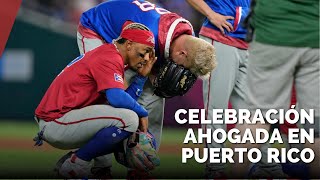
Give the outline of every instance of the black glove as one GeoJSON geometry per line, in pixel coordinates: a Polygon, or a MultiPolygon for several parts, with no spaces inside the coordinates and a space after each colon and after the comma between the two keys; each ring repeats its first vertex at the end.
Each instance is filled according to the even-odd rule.
{"type": "Polygon", "coordinates": [[[171,97],[184,95],[193,85],[197,79],[197,78],[190,70],[183,67],[170,60],[168,60],[161,68],[154,81],[153,84],[155,88],[154,93],[158,96],[166,98],[171,98],[171,97]]]}

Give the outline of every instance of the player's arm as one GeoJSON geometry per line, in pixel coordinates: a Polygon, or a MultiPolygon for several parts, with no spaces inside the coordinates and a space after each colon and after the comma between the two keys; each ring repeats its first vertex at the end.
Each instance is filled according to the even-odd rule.
{"type": "Polygon", "coordinates": [[[224,30],[225,28],[228,32],[233,31],[233,26],[228,22],[226,21],[229,19],[234,19],[234,17],[230,16],[224,16],[220,14],[215,12],[202,0],[186,0],[193,8],[208,18],[209,21],[218,28],[219,28],[222,34],[225,34],[224,30]]]}
{"type": "Polygon", "coordinates": [[[146,109],[142,106],[135,100],[126,92],[122,89],[118,88],[110,88],[105,91],[106,95],[106,97],[110,105],[117,108],[122,108],[129,109],[133,111],[138,115],[139,119],[139,128],[141,131],[146,133],[147,132],[148,124],[148,113],[146,109]]]}
{"type": "Polygon", "coordinates": [[[125,91],[134,99],[137,100],[140,96],[143,90],[143,87],[153,66],[157,59],[157,57],[155,57],[155,52],[153,48],[150,52],[146,53],[146,56],[150,56],[149,57],[147,61],[143,63],[142,67],[137,70],[138,74],[135,76],[133,81],[130,85],[125,91]]]}
{"type": "Polygon", "coordinates": [[[135,100],[137,100],[140,96],[143,90],[143,87],[147,79],[148,78],[140,75],[136,75],[134,78],[133,82],[130,85],[125,91],[126,92],[135,100]]]}

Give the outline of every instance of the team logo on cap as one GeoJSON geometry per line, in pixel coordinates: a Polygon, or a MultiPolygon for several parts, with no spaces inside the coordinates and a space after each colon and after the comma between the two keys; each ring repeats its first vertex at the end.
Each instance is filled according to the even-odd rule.
{"type": "Polygon", "coordinates": [[[116,73],[114,73],[114,80],[117,82],[123,83],[123,80],[122,76],[116,73]]]}
{"type": "Polygon", "coordinates": [[[150,43],[155,44],[155,40],[153,36],[150,36],[147,40],[147,42],[152,42],[150,43]]]}

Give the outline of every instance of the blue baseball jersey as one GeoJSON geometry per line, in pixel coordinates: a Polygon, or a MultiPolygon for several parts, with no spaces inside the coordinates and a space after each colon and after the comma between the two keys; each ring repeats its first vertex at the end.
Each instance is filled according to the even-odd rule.
{"type": "MultiPolygon", "coordinates": [[[[225,34],[232,37],[237,38],[244,39],[246,35],[246,30],[242,25],[243,20],[245,19],[249,12],[250,8],[250,0],[205,0],[205,1],[211,9],[217,13],[222,14],[220,15],[231,16],[235,18],[232,20],[227,20],[234,28],[234,32],[230,32],[230,33],[225,30],[225,34]]],[[[202,26],[212,29],[219,31],[221,31],[215,26],[206,18],[202,26]]]]}
{"type": "Polygon", "coordinates": [[[160,16],[163,14],[170,13],[169,11],[143,0],[110,0],[99,5],[83,13],[80,22],[83,26],[92,30],[101,36],[107,43],[111,43],[113,39],[115,39],[120,35],[122,28],[123,24],[127,21],[131,21],[143,24],[147,26],[154,34],[155,38],[155,49],[159,51],[158,44],[158,32],[160,16]]]}

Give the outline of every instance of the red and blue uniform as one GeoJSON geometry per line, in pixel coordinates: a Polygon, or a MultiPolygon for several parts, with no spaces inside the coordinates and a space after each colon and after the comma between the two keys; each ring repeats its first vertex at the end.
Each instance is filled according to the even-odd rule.
{"type": "Polygon", "coordinates": [[[113,44],[104,44],[99,51],[94,51],[80,56],[67,65],[67,66],[56,78],[52,83],[37,108],[35,113],[37,117],[46,121],[52,121],[61,117],[66,113],[74,109],[79,109],[90,105],[101,104],[106,104],[106,99],[104,93],[102,93],[105,89],[116,88],[124,89],[123,79],[124,75],[124,63],[122,57],[116,49],[113,44]]]}
{"type": "MultiPolygon", "coordinates": [[[[144,117],[148,116],[148,112],[140,105],[135,100],[130,93],[124,90],[124,59],[117,49],[114,44],[103,44],[103,45],[75,59],[68,64],[54,80],[43,97],[35,112],[41,131],[37,138],[37,145],[41,145],[43,139],[53,146],[62,149],[74,149],[79,148],[75,154],[81,159],[86,161],[90,161],[94,158],[114,152],[116,144],[127,138],[137,130],[139,122],[138,117],[144,117]]],[[[137,81],[143,84],[145,80],[138,77],[137,81]]],[[[135,89],[131,85],[128,89],[135,89]]]]}
{"type": "MultiPolygon", "coordinates": [[[[80,20],[78,31],[83,35],[90,38],[99,38],[108,43],[112,42],[112,40],[118,38],[124,25],[129,22],[133,22],[140,23],[148,27],[153,32],[155,39],[155,49],[158,59],[154,67],[156,67],[164,61],[165,44],[167,39],[169,28],[173,21],[182,17],[147,1],[141,0],[110,0],[112,1],[105,2],[83,13],[80,20]]],[[[171,41],[183,34],[193,35],[193,31],[192,26],[183,22],[176,26],[172,35],[171,41]]]]}
{"type": "MultiPolygon", "coordinates": [[[[191,24],[185,19],[180,16],[147,1],[141,0],[112,0],[103,3],[83,13],[78,27],[77,38],[80,54],[85,53],[102,45],[103,44],[112,42],[113,39],[117,39],[126,25],[133,22],[142,24],[146,26],[153,32],[155,41],[155,52],[157,60],[152,69],[152,73],[156,73],[163,62],[169,58],[169,51],[171,43],[177,38],[182,35],[193,35],[193,29],[191,24]]],[[[147,109],[148,119],[150,119],[148,129],[154,136],[157,142],[160,143],[162,130],[164,107],[164,99],[154,95],[152,83],[148,82],[144,85],[143,90],[144,90],[139,99],[132,97],[147,109]]],[[[125,72],[125,77],[127,82],[132,82],[132,80],[135,76],[136,72],[128,68],[125,72]]],[[[105,161],[109,158],[104,158],[100,160],[103,162],[102,166],[111,166],[111,161],[105,161]]],[[[113,92],[107,91],[107,95],[113,92]]],[[[129,87],[126,92],[130,93],[129,87]]]]}
{"type": "Polygon", "coordinates": [[[227,37],[223,37],[219,29],[215,26],[206,18],[203,24],[199,34],[210,38],[225,44],[239,48],[243,49],[247,49],[248,47],[247,43],[244,40],[246,36],[246,30],[241,24],[244,20],[248,14],[250,9],[250,0],[205,0],[208,6],[215,12],[225,16],[231,16],[235,18],[233,19],[226,20],[233,25],[234,32],[229,32],[225,30],[225,33],[227,37]]]}

